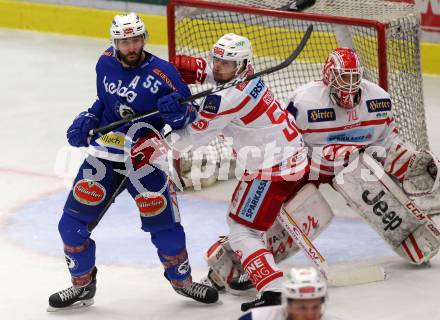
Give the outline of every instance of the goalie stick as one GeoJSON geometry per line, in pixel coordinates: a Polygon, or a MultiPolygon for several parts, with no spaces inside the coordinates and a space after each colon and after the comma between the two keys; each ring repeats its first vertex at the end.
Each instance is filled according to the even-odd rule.
{"type": "Polygon", "coordinates": [[[374,266],[356,267],[355,269],[339,270],[331,270],[328,265],[324,257],[298,225],[294,219],[290,216],[283,207],[277,219],[289,234],[310,259],[315,266],[326,279],[329,285],[336,286],[344,286],[361,284],[385,280],[385,272],[382,266],[374,266]]]}
{"type": "MultiPolygon", "coordinates": [[[[248,76],[244,78],[238,78],[233,81],[218,86],[184,98],[180,100],[180,103],[187,103],[220,91],[236,86],[241,83],[250,81],[259,77],[273,73],[289,66],[298,56],[301,53],[310,37],[313,30],[313,25],[309,25],[304,35],[299,44],[289,57],[281,63],[277,65],[248,76]]],[[[94,129],[89,132],[90,137],[100,133],[104,134],[122,125],[142,119],[149,116],[155,115],[160,112],[156,109],[155,109],[146,113],[135,116],[135,115],[116,121],[102,127],[94,129]]]]}

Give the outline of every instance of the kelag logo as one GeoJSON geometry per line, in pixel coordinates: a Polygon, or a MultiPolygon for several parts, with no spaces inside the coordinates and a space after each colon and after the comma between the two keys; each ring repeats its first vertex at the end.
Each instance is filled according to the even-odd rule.
{"type": "Polygon", "coordinates": [[[327,140],[328,143],[343,142],[355,143],[366,142],[371,141],[373,136],[374,130],[373,128],[370,128],[366,129],[355,129],[340,133],[330,134],[328,135],[327,140]]]}

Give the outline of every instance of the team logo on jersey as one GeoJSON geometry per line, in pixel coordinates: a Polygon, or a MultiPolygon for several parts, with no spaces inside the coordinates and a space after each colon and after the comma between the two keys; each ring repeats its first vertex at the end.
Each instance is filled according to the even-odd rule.
{"type": "Polygon", "coordinates": [[[247,197],[243,205],[238,214],[240,218],[252,223],[254,220],[260,208],[266,194],[270,186],[270,181],[262,180],[255,180],[252,184],[248,194],[252,197],[247,197]]]}
{"type": "Polygon", "coordinates": [[[201,119],[191,123],[191,127],[195,130],[200,131],[202,131],[208,128],[209,124],[209,122],[208,121],[204,119],[201,119]]]}
{"type": "Polygon", "coordinates": [[[138,207],[141,216],[146,217],[151,217],[156,216],[163,212],[167,205],[167,200],[162,194],[144,193],[136,196],[135,201],[138,207]]]}
{"type": "Polygon", "coordinates": [[[217,95],[208,95],[205,100],[203,106],[203,111],[208,113],[217,114],[218,111],[220,107],[221,101],[221,96],[217,95]]]}
{"type": "Polygon", "coordinates": [[[100,183],[86,179],[82,179],[77,182],[74,186],[72,192],[75,199],[80,203],[93,206],[98,205],[104,200],[106,195],[106,191],[104,187],[100,183]]]}
{"type": "Polygon", "coordinates": [[[336,116],[335,111],[333,108],[325,108],[323,109],[315,109],[309,110],[307,111],[308,117],[308,121],[311,122],[319,122],[332,121],[336,120],[336,116]]]}
{"type": "Polygon", "coordinates": [[[368,100],[366,101],[368,112],[372,113],[373,112],[378,112],[391,111],[391,100],[389,99],[375,99],[371,100],[368,100]]]}
{"type": "Polygon", "coordinates": [[[134,110],[130,107],[122,103],[118,102],[115,107],[116,107],[116,111],[120,116],[120,117],[124,119],[129,117],[135,115],[135,114],[134,110]]]}
{"type": "Polygon", "coordinates": [[[368,128],[366,129],[356,129],[343,132],[339,133],[329,134],[327,138],[327,142],[330,143],[340,142],[351,143],[358,143],[371,141],[373,137],[374,129],[372,128],[368,128]]]}

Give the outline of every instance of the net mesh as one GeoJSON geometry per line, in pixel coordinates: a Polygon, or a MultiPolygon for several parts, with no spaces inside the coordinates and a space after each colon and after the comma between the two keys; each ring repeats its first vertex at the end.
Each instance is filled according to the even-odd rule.
{"type": "MultiPolygon", "coordinates": [[[[305,48],[299,56],[289,67],[264,77],[265,81],[279,99],[283,100],[297,87],[310,81],[320,79],[325,58],[335,48],[339,46],[353,47],[359,55],[364,69],[364,76],[367,80],[380,84],[378,49],[379,38],[376,28],[357,25],[349,25],[336,19],[330,23],[254,14],[245,14],[226,10],[215,10],[191,7],[190,5],[178,5],[175,11],[175,27],[174,34],[176,54],[183,54],[207,58],[212,45],[223,35],[231,32],[248,37],[252,43],[254,68],[259,71],[280,63],[289,56],[296,47],[309,24],[313,23],[314,31],[305,48]]],[[[420,21],[412,5],[375,0],[365,1],[353,0],[321,1],[317,0],[315,5],[305,11],[313,14],[359,18],[372,17],[385,25],[386,54],[388,90],[394,102],[395,117],[404,139],[411,142],[418,148],[429,148],[428,143],[423,102],[422,79],[420,61],[419,32],[420,21]]],[[[290,1],[216,0],[215,3],[229,3],[243,6],[278,9],[289,4],[290,1]]],[[[210,143],[212,153],[207,158],[220,162],[226,157],[232,158],[232,152],[222,150],[221,138],[210,143]]],[[[181,167],[186,168],[181,173],[184,177],[191,169],[192,153],[182,155],[181,167]]],[[[206,85],[191,88],[193,93],[208,89],[206,85]]]]}

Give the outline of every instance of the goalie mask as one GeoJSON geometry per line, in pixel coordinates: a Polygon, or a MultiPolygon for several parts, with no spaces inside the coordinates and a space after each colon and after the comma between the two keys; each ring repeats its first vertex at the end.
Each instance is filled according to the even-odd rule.
{"type": "Polygon", "coordinates": [[[133,12],[128,14],[116,15],[113,20],[110,29],[110,33],[111,43],[114,48],[118,51],[116,40],[121,39],[125,39],[135,37],[140,35],[144,35],[145,42],[148,40],[148,33],[143,22],[138,15],[133,12]]]}
{"type": "Polygon", "coordinates": [[[350,109],[354,107],[359,103],[360,95],[360,85],[362,78],[362,69],[358,55],[356,54],[354,50],[347,48],[337,48],[329,55],[325,63],[323,73],[323,83],[330,87],[330,94],[332,99],[342,108],[350,109]]]}
{"type": "Polygon", "coordinates": [[[227,61],[232,61],[236,63],[235,68],[235,76],[238,76],[247,69],[242,66],[248,66],[251,60],[252,55],[252,51],[251,44],[248,38],[234,34],[235,33],[230,33],[223,36],[215,43],[211,52],[211,64],[215,59],[227,61]]]}

